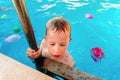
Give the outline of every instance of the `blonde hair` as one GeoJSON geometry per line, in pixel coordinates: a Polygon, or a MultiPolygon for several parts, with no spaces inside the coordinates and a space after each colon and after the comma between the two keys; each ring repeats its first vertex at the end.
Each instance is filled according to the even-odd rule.
{"type": "MultiPolygon", "coordinates": [[[[70,34],[71,34],[71,28],[69,22],[65,19],[63,17],[56,17],[49,20],[46,26],[46,35],[47,35],[47,32],[49,30],[63,31],[63,32],[66,32],[67,31],[67,32],[70,32],[70,34]]],[[[71,36],[71,35],[70,36],[71,36]]]]}

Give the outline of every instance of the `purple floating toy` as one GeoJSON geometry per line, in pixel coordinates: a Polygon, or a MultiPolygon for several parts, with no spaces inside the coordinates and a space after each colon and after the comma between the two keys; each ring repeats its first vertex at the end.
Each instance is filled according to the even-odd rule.
{"type": "Polygon", "coordinates": [[[14,35],[16,34],[12,35],[11,35],[4,40],[6,42],[11,43],[21,39],[21,36],[19,35],[14,35]]]}
{"type": "Polygon", "coordinates": [[[86,14],[86,18],[91,19],[93,18],[93,15],[91,14],[86,14]]]}

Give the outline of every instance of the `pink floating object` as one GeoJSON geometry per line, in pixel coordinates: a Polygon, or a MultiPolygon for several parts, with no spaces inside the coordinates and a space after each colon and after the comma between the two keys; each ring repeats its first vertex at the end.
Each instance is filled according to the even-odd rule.
{"type": "Polygon", "coordinates": [[[95,47],[97,48],[92,48],[91,53],[92,51],[92,56],[91,54],[92,59],[96,62],[98,62],[104,57],[104,53],[101,48],[95,47]]]}
{"type": "Polygon", "coordinates": [[[9,43],[14,42],[21,39],[21,36],[19,35],[11,35],[4,40],[4,41],[9,43]]]}
{"type": "Polygon", "coordinates": [[[91,14],[86,14],[86,18],[91,19],[93,18],[93,15],[91,14]]]}

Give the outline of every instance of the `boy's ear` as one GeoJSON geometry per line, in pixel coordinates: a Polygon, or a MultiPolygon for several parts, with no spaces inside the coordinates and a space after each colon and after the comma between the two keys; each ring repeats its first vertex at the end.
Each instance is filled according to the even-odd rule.
{"type": "Polygon", "coordinates": [[[69,41],[73,40],[72,39],[71,36],[69,41]]]}
{"type": "Polygon", "coordinates": [[[44,37],[45,41],[47,39],[45,35],[44,37]]]}

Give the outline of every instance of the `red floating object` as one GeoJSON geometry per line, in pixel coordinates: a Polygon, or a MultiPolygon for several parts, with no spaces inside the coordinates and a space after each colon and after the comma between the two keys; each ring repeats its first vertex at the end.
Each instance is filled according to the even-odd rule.
{"type": "Polygon", "coordinates": [[[92,51],[92,56],[91,54],[92,59],[96,62],[98,62],[104,57],[104,53],[101,48],[95,47],[97,48],[92,48],[91,53],[92,51]]]}

